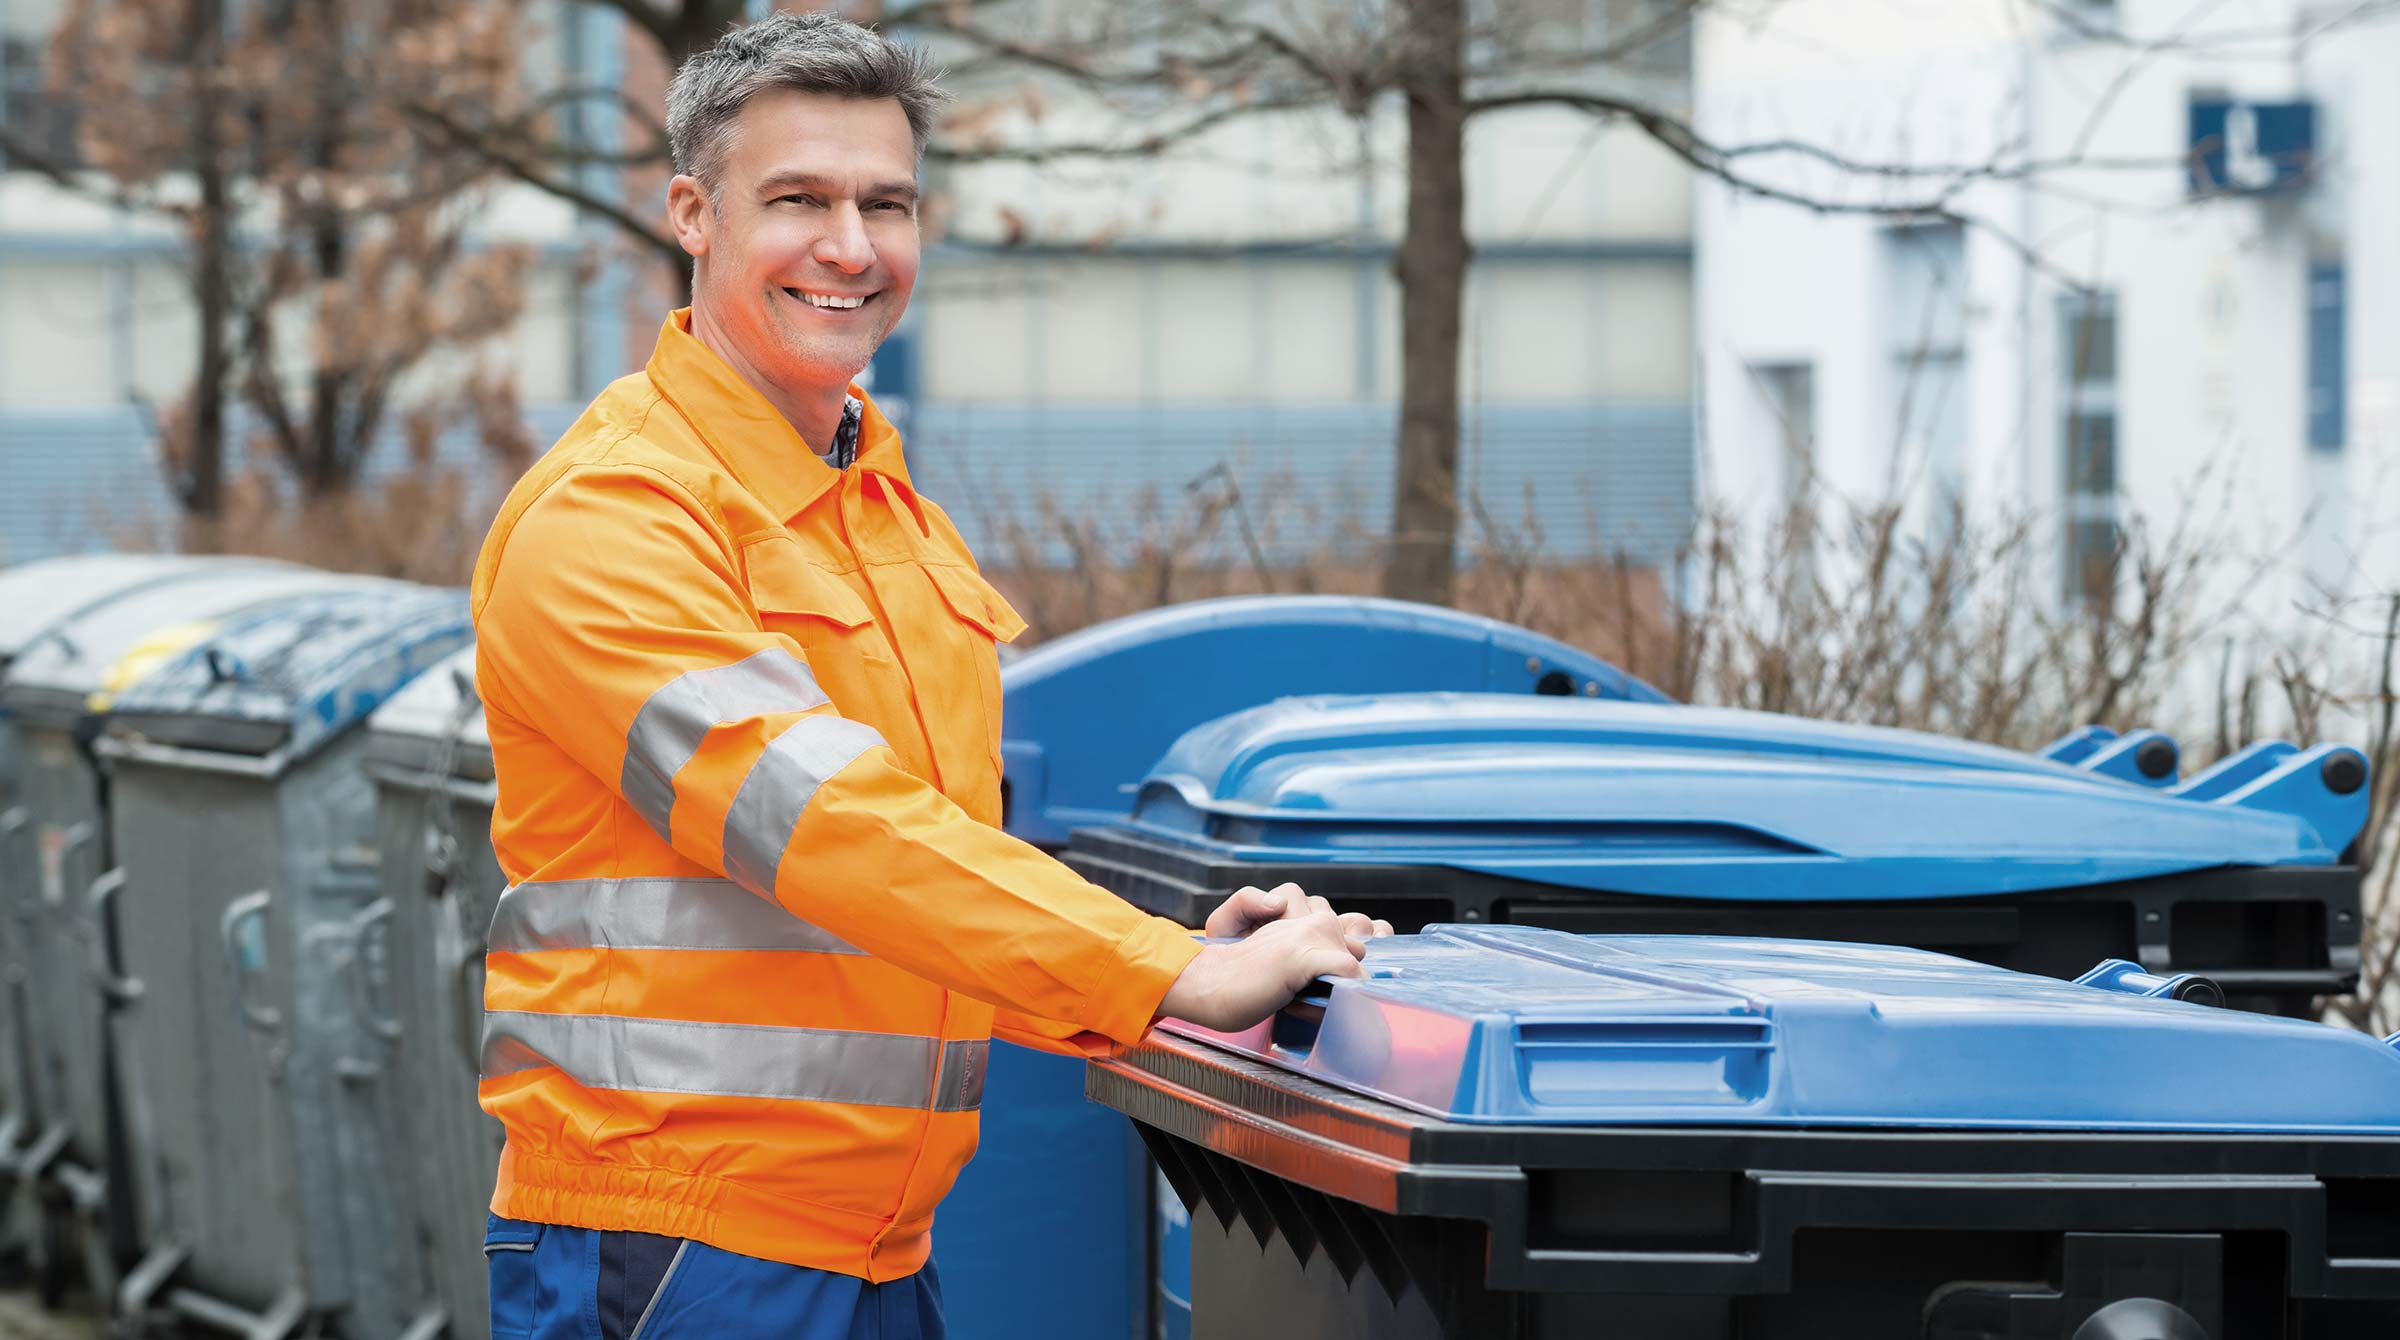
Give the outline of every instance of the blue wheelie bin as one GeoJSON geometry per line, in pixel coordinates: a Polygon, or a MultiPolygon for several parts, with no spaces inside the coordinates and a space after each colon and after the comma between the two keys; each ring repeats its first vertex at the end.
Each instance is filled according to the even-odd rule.
{"type": "Polygon", "coordinates": [[[2212,987],[2114,960],[2068,983],[1912,949],[1746,937],[1582,936],[1541,928],[1450,925],[1374,944],[1362,980],[1331,981],[1248,1034],[1220,1035],[1170,1022],[1130,1054],[1092,1066],[1092,1096],[1131,1116],[1193,1211],[1194,1336],[1218,1340],[1600,1337],[1616,1340],[2363,1340],[2400,1333],[2400,1050],[2349,1030],[2208,1007],[2212,987]]]}
{"type": "Polygon", "coordinates": [[[2102,957],[2128,957],[2154,972],[2201,971],[2242,1004],[2289,1006],[2356,983],[2359,873],[2343,858],[2367,818],[2367,762],[2355,748],[2259,743],[2188,779],[2161,784],[2075,763],[1916,733],[1733,710],[1448,693],[1293,698],[1231,715],[1188,732],[1150,772],[1126,821],[1078,833],[1068,862],[1140,906],[1186,922],[1235,887],[1287,879],[1406,928],[1442,921],[1530,923],[1581,932],[1758,933],[1915,945],[2045,975],[2070,976],[2102,957]]]}
{"type": "MultiPolygon", "coordinates": [[[[1657,690],[1582,652],[1521,628],[1451,610],[1371,598],[1283,596],[1199,601],[1131,615],[1045,643],[1004,661],[1004,827],[1034,845],[1057,851],[1076,827],[1123,817],[1142,777],[1179,735],[1201,722],[1290,693],[1462,689],[1513,695],[1667,701],[1657,690]]],[[[978,1153],[940,1209],[934,1240],[954,1335],[961,1340],[1143,1336],[1151,1333],[1153,1177],[1129,1125],[1083,1098],[1082,1061],[1003,1045],[993,1049],[978,1153]]]]}
{"type": "MultiPolygon", "coordinates": [[[[2295,1013],[2316,993],[2345,990],[2357,976],[2358,872],[2341,858],[2365,820],[2365,761],[2354,749],[2262,744],[2180,783],[2149,733],[2117,740],[2083,732],[2044,757],[1911,733],[1720,709],[1474,694],[1399,694],[1282,699],[1193,728],[1154,767],[1126,820],[1076,831],[1067,863],[1143,908],[1191,925],[1236,887],[1291,882],[1409,930],[1440,922],[1531,925],[1587,933],[1740,933],[1901,944],[2063,978],[2106,958],[2130,959],[2152,973],[2205,972],[2241,1005],[2295,1013]]],[[[1165,1335],[1180,1335],[1190,1296],[1174,1292],[1186,1227],[1172,1198],[1160,1197],[1160,1316],[1165,1335]]]]}

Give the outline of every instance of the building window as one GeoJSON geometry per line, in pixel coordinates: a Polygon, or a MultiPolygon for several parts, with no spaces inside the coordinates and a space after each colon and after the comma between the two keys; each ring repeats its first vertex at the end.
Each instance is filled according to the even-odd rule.
{"type": "Polygon", "coordinates": [[[1965,359],[1968,300],[1964,230],[1954,223],[1893,228],[1884,234],[1887,340],[1891,358],[1891,392],[1896,433],[1892,480],[1895,490],[1925,516],[1933,535],[1947,535],[1961,496],[1967,433],[1965,359]]]}
{"type": "Polygon", "coordinates": [[[2114,295],[2105,293],[2068,294],[2061,304],[2063,410],[2062,443],[2065,516],[2065,587],[2068,598],[2104,602],[2114,594],[2122,536],[2118,515],[2117,408],[2118,327],[2114,295]]]}
{"type": "Polygon", "coordinates": [[[2061,26],[2070,37],[2090,37],[2113,33],[2119,25],[2119,0],[2058,0],[2051,11],[2059,21],[2061,26]]]}
{"type": "Polygon", "coordinates": [[[1814,446],[1814,380],[1812,363],[1752,365],[1750,373],[1766,415],[1771,440],[1778,445],[1777,461],[1781,503],[1788,517],[1796,519],[1806,513],[1811,502],[1816,465],[1814,446]]]}
{"type": "Polygon", "coordinates": [[[2309,271],[2307,343],[2307,431],[2310,448],[2338,453],[2346,441],[2346,269],[2343,261],[2336,259],[2313,262],[2309,271]]]}

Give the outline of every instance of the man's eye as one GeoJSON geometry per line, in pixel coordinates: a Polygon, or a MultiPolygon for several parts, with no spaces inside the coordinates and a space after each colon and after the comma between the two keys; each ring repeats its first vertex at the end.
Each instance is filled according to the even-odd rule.
{"type": "Polygon", "coordinates": [[[805,194],[788,194],[777,198],[776,203],[793,202],[809,205],[813,205],[818,202],[814,196],[805,194]]]}
{"type": "Polygon", "coordinates": [[[872,207],[880,211],[896,213],[906,213],[909,207],[902,201],[876,201],[872,207]]]}

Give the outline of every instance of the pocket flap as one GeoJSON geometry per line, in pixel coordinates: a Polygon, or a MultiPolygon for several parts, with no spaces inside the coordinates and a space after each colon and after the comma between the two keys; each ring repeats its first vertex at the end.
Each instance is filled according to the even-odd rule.
{"type": "Polygon", "coordinates": [[[1026,623],[1000,593],[971,568],[949,564],[927,564],[924,569],[956,616],[980,629],[999,642],[1011,642],[1026,629],[1026,623]]]}
{"type": "Polygon", "coordinates": [[[847,628],[863,625],[873,617],[864,601],[835,574],[818,568],[801,553],[798,543],[785,537],[752,543],[743,550],[747,589],[760,611],[824,619],[847,628]]]}
{"type": "Polygon", "coordinates": [[[487,1254],[496,1251],[534,1251],[544,1228],[542,1224],[503,1218],[487,1211],[487,1231],[483,1246],[487,1254]]]}

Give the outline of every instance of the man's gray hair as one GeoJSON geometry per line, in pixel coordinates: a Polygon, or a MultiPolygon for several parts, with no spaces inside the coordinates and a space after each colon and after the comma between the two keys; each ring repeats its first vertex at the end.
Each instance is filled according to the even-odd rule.
{"type": "Polygon", "coordinates": [[[895,99],[905,114],[920,159],[930,136],[934,112],[947,99],[925,54],[830,13],[780,13],[730,31],[709,48],[686,61],[673,78],[667,94],[667,126],[674,167],[714,190],[743,105],[758,95],[778,88],[862,100],[895,99]]]}

